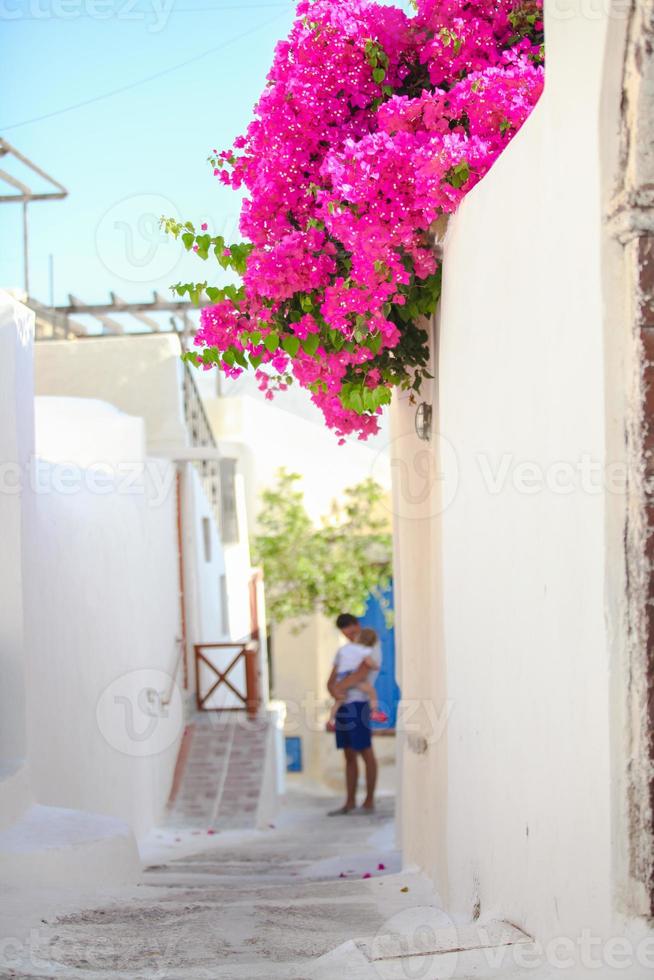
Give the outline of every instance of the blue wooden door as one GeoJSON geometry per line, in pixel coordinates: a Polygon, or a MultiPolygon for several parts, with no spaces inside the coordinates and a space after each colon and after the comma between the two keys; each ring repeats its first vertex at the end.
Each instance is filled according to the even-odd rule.
{"type": "MultiPolygon", "coordinates": [[[[371,595],[368,600],[367,606],[364,616],[360,618],[361,625],[375,630],[379,635],[382,653],[382,660],[381,669],[375,685],[379,697],[380,708],[386,712],[389,717],[388,722],[381,724],[373,723],[373,728],[382,729],[394,729],[396,724],[398,703],[400,699],[400,690],[397,684],[395,674],[395,650],[394,629],[387,627],[383,609],[377,598],[371,595]]],[[[393,610],[393,590],[392,584],[382,597],[389,609],[393,610]]]]}

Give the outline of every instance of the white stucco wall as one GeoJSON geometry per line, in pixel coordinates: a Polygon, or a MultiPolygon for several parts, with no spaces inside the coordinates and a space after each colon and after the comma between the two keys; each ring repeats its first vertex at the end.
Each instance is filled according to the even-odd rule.
{"type": "MultiPolygon", "coordinates": [[[[34,804],[39,794],[33,772],[39,768],[38,748],[29,737],[31,699],[27,697],[28,684],[41,655],[52,656],[53,649],[34,644],[38,630],[47,630],[36,584],[40,542],[37,527],[38,493],[34,463],[33,348],[33,314],[6,294],[0,292],[0,538],[3,544],[3,560],[0,575],[0,647],[2,662],[0,693],[0,878],[4,889],[67,883],[89,887],[97,883],[124,884],[135,880],[140,870],[137,849],[130,828],[122,821],[92,813],[34,804]]],[[[53,579],[60,571],[59,555],[48,571],[53,579]]]]}
{"type": "Polygon", "coordinates": [[[290,621],[274,627],[272,648],[274,661],[273,674],[273,695],[283,699],[286,704],[285,734],[301,738],[303,769],[302,777],[290,775],[289,779],[305,778],[317,783],[328,780],[335,769],[338,782],[342,783],[341,765],[334,747],[334,736],[324,731],[330,700],[325,687],[332,669],[334,657],[340,643],[340,635],[331,622],[324,617],[316,614],[301,621],[290,621]]]}
{"type": "Polygon", "coordinates": [[[174,469],[170,463],[141,456],[140,473],[133,455],[143,440],[143,422],[98,401],[48,398],[37,407],[37,453],[41,458],[36,503],[38,557],[30,581],[32,649],[29,682],[29,739],[34,784],[39,802],[97,812],[126,819],[138,836],[158,820],[167,799],[183,724],[181,698],[176,686],[169,706],[159,705],[155,694],[168,695],[178,650],[179,620],[178,561],[174,469]],[[88,468],[88,429],[93,430],[96,459],[115,463],[113,478],[88,468]]]}
{"type": "Polygon", "coordinates": [[[33,314],[4,293],[0,293],[0,536],[2,542],[2,559],[0,567],[0,672],[2,679],[0,688],[0,826],[15,819],[28,803],[30,796],[26,773],[20,774],[26,759],[25,652],[23,589],[29,561],[32,529],[31,502],[25,479],[33,450],[32,373],[33,314]]]}
{"type": "Polygon", "coordinates": [[[116,406],[126,413],[144,419],[149,453],[156,456],[189,444],[183,413],[183,367],[180,357],[181,348],[178,337],[173,334],[148,334],[141,336],[108,336],[71,341],[49,341],[36,345],[35,368],[35,389],[38,396],[69,396],[103,400],[116,406]]]}
{"type": "Polygon", "coordinates": [[[224,630],[225,618],[222,614],[220,600],[220,576],[225,574],[224,549],[219,537],[213,509],[205,494],[196,468],[191,464],[185,464],[183,470],[185,581],[188,599],[187,605],[188,627],[195,643],[222,641],[228,637],[224,630]],[[205,545],[205,525],[209,536],[207,552],[205,545]]]}
{"type": "Polygon", "coordinates": [[[38,454],[41,459],[62,464],[73,461],[77,465],[89,468],[106,466],[111,470],[121,466],[125,468],[131,463],[142,466],[146,450],[143,418],[126,415],[116,408],[96,399],[85,399],[81,404],[79,398],[73,398],[40,396],[35,402],[35,422],[38,433],[38,454]],[[102,431],[101,439],[98,439],[98,423],[102,431]]]}
{"type": "MultiPolygon", "coordinates": [[[[449,724],[436,745],[415,743],[404,759],[403,837],[409,857],[418,861],[437,879],[453,912],[466,916],[496,912],[540,938],[610,932],[613,913],[608,642],[604,620],[605,502],[596,471],[606,463],[604,381],[599,117],[608,16],[569,3],[565,15],[546,4],[547,82],[544,96],[521,133],[452,219],[445,244],[437,382],[431,394],[442,439],[432,441],[430,452],[445,454],[441,486],[399,531],[397,564],[408,572],[400,586],[403,695],[427,690],[437,712],[449,701],[449,724]],[[428,625],[435,609],[437,620],[423,633],[409,572],[418,562],[423,568],[416,588],[432,583],[431,602],[422,609],[428,625]]],[[[396,406],[399,433],[408,432],[413,411],[405,402],[396,406]]]]}
{"type": "MultiPolygon", "coordinates": [[[[246,494],[247,480],[242,472],[238,471],[235,473],[234,486],[238,532],[238,540],[223,544],[227,579],[230,633],[232,638],[244,638],[249,637],[251,630],[249,583],[252,572],[250,549],[250,526],[246,503],[246,494]]],[[[265,636],[265,609],[260,596],[259,613],[261,617],[260,626],[265,636]]]]}
{"type": "Polygon", "coordinates": [[[274,402],[259,400],[247,394],[205,401],[207,411],[226,453],[239,458],[239,467],[245,481],[248,516],[253,527],[260,507],[259,497],[262,491],[274,485],[279,467],[301,474],[306,508],[311,517],[316,521],[329,512],[332,500],[342,497],[344,489],[372,477],[386,489],[391,487],[385,440],[382,446],[370,446],[350,440],[340,447],[334,433],[319,424],[277,406],[274,402]]]}
{"type": "MultiPolygon", "coordinates": [[[[221,540],[217,516],[205,493],[199,474],[194,465],[186,463],[181,466],[181,483],[183,504],[184,578],[187,620],[186,624],[190,686],[194,689],[196,675],[194,645],[203,644],[241,642],[249,638],[251,632],[250,613],[250,579],[252,575],[242,479],[237,473],[236,488],[239,541],[227,544],[221,540]],[[204,537],[208,534],[208,547],[204,537]]],[[[240,706],[239,699],[222,684],[206,705],[211,708],[240,706]]],[[[204,652],[219,669],[226,669],[237,651],[231,648],[227,650],[208,650],[204,652]]],[[[245,691],[245,669],[242,661],[231,670],[229,679],[241,690],[245,691]]],[[[200,686],[204,693],[217,678],[205,665],[200,664],[200,686]]],[[[267,693],[267,670],[264,663],[262,673],[262,690],[267,693]]]]}

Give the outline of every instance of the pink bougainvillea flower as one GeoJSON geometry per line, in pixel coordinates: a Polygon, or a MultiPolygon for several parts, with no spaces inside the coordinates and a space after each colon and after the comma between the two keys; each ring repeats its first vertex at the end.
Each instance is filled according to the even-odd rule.
{"type": "MultiPolygon", "coordinates": [[[[395,386],[418,390],[428,368],[428,337],[420,318],[432,313],[440,292],[440,267],[429,239],[434,221],[456,211],[464,197],[486,174],[527,119],[541,93],[544,82],[542,0],[418,0],[415,16],[373,0],[301,0],[288,37],[277,44],[266,86],[245,133],[211,159],[214,176],[243,195],[239,226],[247,244],[227,246],[221,237],[211,238],[211,250],[220,264],[241,276],[242,288],[215,292],[219,299],[202,310],[194,360],[234,378],[251,366],[267,400],[294,381],[305,388],[342,444],[350,434],[364,440],[378,431],[380,416],[395,386]]],[[[184,233],[186,247],[199,251],[194,231],[184,233]]],[[[199,249],[202,259],[209,252],[204,238],[199,249]]]]}

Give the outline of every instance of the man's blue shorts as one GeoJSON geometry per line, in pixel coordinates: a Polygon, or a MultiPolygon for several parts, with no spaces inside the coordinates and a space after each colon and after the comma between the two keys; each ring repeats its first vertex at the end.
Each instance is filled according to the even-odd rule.
{"type": "Polygon", "coordinates": [[[370,722],[370,705],[368,701],[357,701],[344,704],[338,709],[335,719],[336,745],[339,750],[349,748],[359,752],[369,748],[372,744],[370,722]]]}

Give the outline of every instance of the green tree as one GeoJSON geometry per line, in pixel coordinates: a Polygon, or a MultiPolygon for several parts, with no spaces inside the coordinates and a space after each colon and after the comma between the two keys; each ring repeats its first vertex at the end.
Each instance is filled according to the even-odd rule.
{"type": "Polygon", "coordinates": [[[332,618],[345,610],[359,615],[363,613],[368,596],[372,593],[379,597],[390,582],[392,543],[389,520],[383,505],[384,491],[374,480],[368,479],[346,490],[342,501],[334,501],[329,513],[316,528],[305,510],[303,492],[297,487],[301,475],[280,469],[274,486],[263,491],[258,530],[253,542],[254,560],[264,568],[267,607],[271,619],[278,623],[291,618],[301,618],[318,611],[332,618]]]}

